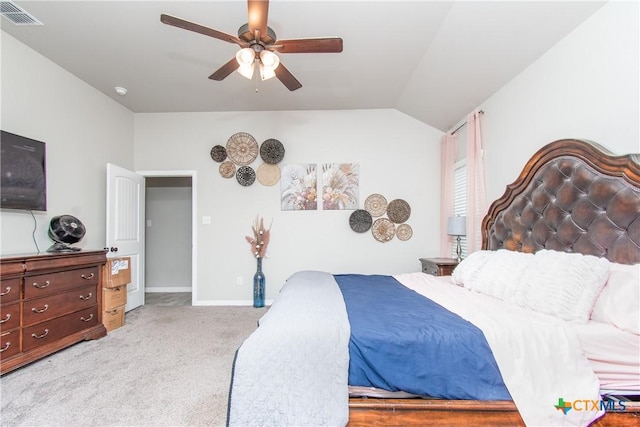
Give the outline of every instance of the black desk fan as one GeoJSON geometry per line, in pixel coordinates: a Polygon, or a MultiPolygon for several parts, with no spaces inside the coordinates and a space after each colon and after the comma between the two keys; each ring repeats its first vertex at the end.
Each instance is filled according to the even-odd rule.
{"type": "Polygon", "coordinates": [[[48,234],[51,239],[55,241],[53,245],[47,249],[47,252],[70,252],[79,251],[82,249],[70,246],[72,244],[79,242],[84,236],[86,232],[85,227],[81,221],[75,217],[70,215],[60,215],[52,218],[49,225],[48,234]]]}

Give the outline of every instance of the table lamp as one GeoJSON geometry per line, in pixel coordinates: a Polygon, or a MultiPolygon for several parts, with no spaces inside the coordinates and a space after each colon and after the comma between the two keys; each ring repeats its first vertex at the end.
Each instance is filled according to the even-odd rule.
{"type": "Polygon", "coordinates": [[[458,263],[462,260],[461,253],[461,236],[466,235],[466,217],[457,216],[453,216],[448,218],[447,230],[447,234],[452,236],[456,236],[457,245],[456,248],[456,259],[458,263]]]}

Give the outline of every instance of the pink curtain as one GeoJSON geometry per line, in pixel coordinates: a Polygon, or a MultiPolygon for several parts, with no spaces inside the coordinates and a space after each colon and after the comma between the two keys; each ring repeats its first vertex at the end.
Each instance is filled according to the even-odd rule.
{"type": "Polygon", "coordinates": [[[466,215],[467,245],[467,253],[469,254],[481,249],[482,240],[481,237],[481,224],[487,210],[484,167],[483,164],[483,153],[481,133],[481,114],[477,111],[475,111],[467,117],[466,169],[467,173],[467,211],[466,215]]]}
{"type": "Polygon", "coordinates": [[[458,144],[458,136],[449,133],[442,135],[441,142],[441,211],[440,215],[441,219],[440,232],[440,257],[450,258],[452,249],[452,239],[447,233],[447,222],[449,217],[453,215],[454,195],[454,180],[455,164],[457,156],[458,144]]]}

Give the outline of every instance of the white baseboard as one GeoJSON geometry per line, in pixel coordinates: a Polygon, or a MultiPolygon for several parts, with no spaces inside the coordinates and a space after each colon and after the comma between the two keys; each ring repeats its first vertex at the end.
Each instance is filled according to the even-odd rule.
{"type": "Polygon", "coordinates": [[[154,287],[146,286],[145,288],[145,292],[148,293],[152,293],[185,292],[192,292],[192,287],[178,287],[180,286],[172,287],[154,287]]]}

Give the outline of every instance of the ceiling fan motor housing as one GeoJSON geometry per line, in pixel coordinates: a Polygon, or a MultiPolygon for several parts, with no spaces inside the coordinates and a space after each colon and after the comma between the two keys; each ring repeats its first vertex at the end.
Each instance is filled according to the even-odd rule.
{"type": "Polygon", "coordinates": [[[256,40],[254,34],[252,34],[249,28],[249,24],[248,23],[241,26],[238,30],[238,37],[242,40],[249,42],[255,41],[255,42],[264,44],[262,46],[273,44],[277,39],[275,32],[271,28],[267,26],[267,34],[260,34],[260,40],[256,40]]]}

